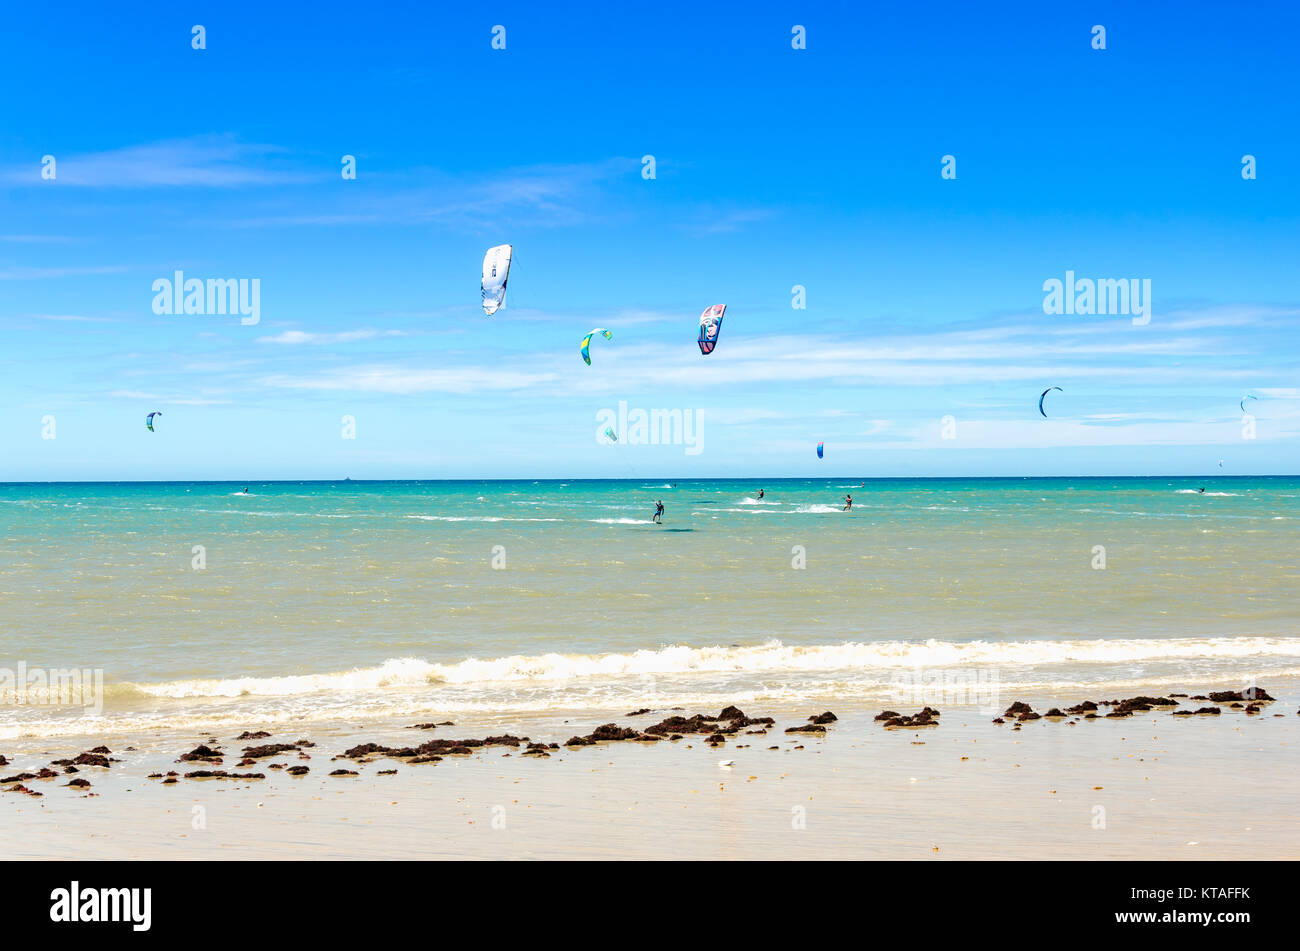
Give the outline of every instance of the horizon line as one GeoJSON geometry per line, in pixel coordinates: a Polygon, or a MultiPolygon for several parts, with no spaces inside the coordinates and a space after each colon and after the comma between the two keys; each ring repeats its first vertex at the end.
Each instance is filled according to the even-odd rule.
{"type": "Polygon", "coordinates": [[[841,480],[845,479],[868,483],[920,481],[994,481],[1140,479],[1277,479],[1300,478],[1300,473],[1271,473],[1249,474],[1206,473],[1189,475],[1173,474],[1125,475],[1091,474],[1068,475],[894,476],[865,477],[858,475],[798,476],[723,476],[685,478],[666,476],[626,477],[528,477],[440,478],[369,478],[315,479],[309,478],[235,479],[145,479],[21,480],[0,481],[0,486],[111,485],[156,485],[189,484],[194,485],[357,484],[518,482],[538,483],[615,482],[637,483],[662,480],[667,482],[700,483],[723,481],[748,481],[761,482],[841,480]]]}

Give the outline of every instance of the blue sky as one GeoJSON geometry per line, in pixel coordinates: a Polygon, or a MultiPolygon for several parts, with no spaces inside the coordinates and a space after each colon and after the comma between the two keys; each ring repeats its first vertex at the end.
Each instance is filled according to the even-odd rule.
{"type": "Polygon", "coordinates": [[[490,12],[423,3],[323,6],[310,16],[249,4],[140,4],[124,12],[85,3],[54,19],[29,5],[6,5],[0,43],[0,340],[0,480],[1109,474],[1296,473],[1300,444],[1300,257],[1294,41],[1300,16],[1291,4],[1023,4],[981,9],[965,2],[868,11],[860,5],[769,3],[728,10],[700,4],[494,4],[490,12]],[[155,315],[152,284],[179,269],[188,277],[260,280],[260,323],[245,327],[235,316],[155,315]],[[1043,314],[1044,281],[1078,277],[1151,280],[1153,318],[1043,314]],[[598,443],[596,413],[623,400],[631,407],[701,412],[700,449],[598,443]],[[506,241],[517,249],[506,308],[485,319],[477,288],[484,249],[506,241]],[[717,351],[704,358],[694,342],[702,308],[729,304],[717,351]],[[584,366],[577,343],[594,325],[612,329],[584,366]],[[1244,439],[1239,399],[1254,392],[1255,438],[1244,439]],[[1037,394],[1053,384],[1052,417],[1038,416],[1037,394]],[[192,25],[205,26],[207,49],[191,49],[192,25]],[[806,27],[807,49],[791,49],[793,25],[806,27]],[[1242,180],[1245,154],[1256,156],[1258,179],[1242,180]],[[1106,50],[1091,48],[1093,25],[1106,26],[1106,50]],[[956,157],[956,179],[940,177],[942,156],[956,157]],[[791,308],[793,285],[806,287],[806,310],[791,308]],[[55,156],[56,179],[41,179],[42,156],[55,156]],[[357,157],[355,181],[339,174],[346,154],[357,157]],[[491,49],[494,25],[506,27],[506,49],[491,49]],[[142,421],[152,409],[165,414],[152,435],[142,421]],[[655,156],[656,179],[641,177],[645,154],[655,156]]]}

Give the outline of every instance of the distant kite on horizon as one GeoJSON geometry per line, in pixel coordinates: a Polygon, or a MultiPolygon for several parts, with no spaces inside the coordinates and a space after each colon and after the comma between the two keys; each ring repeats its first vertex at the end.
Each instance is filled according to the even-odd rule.
{"type": "Polygon", "coordinates": [[[154,417],[163,415],[160,411],[155,411],[148,414],[146,418],[146,426],[150,432],[155,432],[153,421],[154,417]]]}
{"type": "Polygon", "coordinates": [[[824,448],[824,443],[820,441],[817,445],[816,452],[819,459],[823,458],[824,448]]]}
{"type": "Polygon", "coordinates": [[[1044,408],[1044,401],[1047,394],[1053,390],[1064,392],[1060,386],[1053,386],[1043,391],[1038,402],[1038,406],[1041,415],[1045,418],[1048,418],[1044,408]]]}

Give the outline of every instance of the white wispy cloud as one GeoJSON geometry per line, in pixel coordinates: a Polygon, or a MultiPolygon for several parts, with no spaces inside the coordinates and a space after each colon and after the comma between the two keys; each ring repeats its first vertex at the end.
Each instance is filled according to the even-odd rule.
{"type": "Polygon", "coordinates": [[[800,418],[801,414],[786,412],[758,407],[739,407],[735,408],[721,407],[707,409],[707,416],[710,422],[714,422],[726,425],[744,425],[800,418]]]}
{"type": "MultiPolygon", "coordinates": [[[[846,440],[836,442],[836,449],[874,450],[941,449],[956,451],[976,449],[1044,449],[1076,447],[1163,446],[1215,446],[1224,451],[1244,445],[1238,424],[1207,420],[1176,420],[1136,422],[1120,427],[1094,424],[1084,420],[1027,418],[1023,420],[957,419],[955,439],[944,439],[941,420],[911,425],[897,433],[893,439],[867,442],[846,440]]],[[[1296,426],[1272,428],[1258,435],[1257,440],[1265,442],[1297,438],[1296,426]]]]}
{"type": "Polygon", "coordinates": [[[0,280],[32,280],[121,273],[130,269],[124,266],[45,267],[28,267],[21,266],[0,270],[0,280]]]}
{"type": "Polygon", "coordinates": [[[576,314],[528,308],[512,307],[509,316],[510,323],[546,323],[568,326],[583,325],[586,320],[614,330],[626,327],[662,324],[681,324],[684,315],[678,311],[659,311],[647,309],[617,310],[603,314],[576,314]]]}
{"type": "Polygon", "coordinates": [[[288,330],[279,334],[257,338],[258,343],[269,343],[295,345],[300,344],[326,344],[343,343],[382,338],[406,336],[406,332],[398,330],[379,330],[371,328],[363,328],[358,330],[329,333],[314,333],[295,330],[288,330]]]}
{"type": "Polygon", "coordinates": [[[29,244],[33,245],[52,244],[64,244],[73,243],[79,240],[70,236],[58,235],[12,234],[0,234],[0,242],[15,244],[29,244]]]}
{"type": "Polygon", "coordinates": [[[373,186],[364,190],[341,190],[327,199],[330,205],[303,212],[296,207],[244,217],[231,223],[237,227],[305,226],[439,223],[477,228],[489,221],[498,227],[526,223],[540,227],[568,226],[593,219],[596,207],[609,207],[608,195],[596,200],[602,188],[617,177],[636,174],[640,164],[635,159],[618,157],[594,162],[517,167],[484,173],[453,174],[434,168],[414,169],[397,174],[368,173],[373,186]]]}
{"type": "Polygon", "coordinates": [[[732,233],[741,230],[744,226],[771,218],[775,212],[771,209],[763,208],[748,208],[739,210],[717,211],[706,210],[699,215],[698,219],[687,226],[687,230],[694,235],[703,236],[732,233]]]}
{"type": "Polygon", "coordinates": [[[51,314],[29,314],[30,318],[44,321],[67,322],[106,323],[115,322],[110,318],[79,315],[51,314]]]}
{"type": "Polygon", "coordinates": [[[681,386],[710,387],[817,382],[918,387],[1067,378],[1138,382],[1217,379],[1243,381],[1254,377],[1254,370],[1224,366],[1216,368],[1170,366],[1155,359],[1180,354],[1215,355],[1209,346],[1190,339],[1166,342],[1154,339],[1109,345],[1044,344],[1029,341],[1002,344],[966,343],[937,334],[930,340],[857,342],[842,337],[778,336],[721,342],[715,355],[702,361],[692,345],[673,346],[651,345],[607,349],[603,362],[617,373],[573,380],[572,389],[598,392],[616,384],[623,387],[681,386]],[[1134,358],[1128,362],[1115,362],[1116,355],[1134,358]]]}
{"type": "Polygon", "coordinates": [[[190,406],[223,405],[229,404],[231,400],[227,399],[199,397],[187,395],[167,395],[131,390],[113,390],[108,395],[113,398],[148,401],[158,405],[186,405],[190,406]]]}
{"type": "Polygon", "coordinates": [[[111,188],[194,187],[224,188],[263,185],[280,185],[325,179],[325,169],[312,173],[282,167],[286,151],[271,145],[243,142],[234,136],[221,134],[161,141],[97,152],[56,155],[56,177],[52,180],[42,180],[40,163],[24,166],[10,166],[0,171],[0,180],[15,184],[27,184],[49,187],[69,186],[111,188]]]}
{"type": "Polygon", "coordinates": [[[517,391],[554,383],[559,380],[558,374],[497,369],[489,367],[460,367],[452,369],[416,369],[379,365],[369,365],[331,371],[311,376],[272,375],[263,379],[263,384],[272,388],[307,390],[344,391],[364,393],[411,394],[434,392],[467,394],[485,391],[517,391]]]}
{"type": "MultiPolygon", "coordinates": [[[[535,372],[538,366],[566,366],[573,356],[560,352],[515,355],[502,362],[460,365],[454,378],[457,391],[496,390],[538,385],[546,395],[612,394],[632,389],[760,387],[787,384],[823,384],[833,386],[883,386],[912,388],[1067,380],[1138,385],[1223,381],[1237,387],[1260,377],[1257,365],[1205,364],[1211,357],[1219,361],[1232,350],[1223,340],[1191,334],[1161,334],[1116,324],[1100,335],[1093,328],[1072,337],[1005,331],[1000,339],[988,339],[987,334],[950,331],[863,339],[829,335],[725,336],[714,356],[702,359],[693,342],[628,344],[602,348],[599,373],[556,374],[535,372]],[[1187,364],[1170,357],[1188,358],[1187,364]]],[[[363,383],[367,389],[386,389],[383,379],[392,377],[391,392],[446,389],[448,378],[399,365],[370,364],[363,374],[333,371],[323,375],[277,376],[274,385],[316,389],[345,389],[363,383]]]]}
{"type": "Polygon", "coordinates": [[[1258,305],[1250,306],[1237,305],[1212,307],[1194,311],[1176,310],[1165,316],[1161,314],[1158,326],[1164,329],[1181,331],[1217,328],[1238,328],[1248,326],[1293,326],[1300,314],[1300,310],[1291,307],[1258,305]]]}
{"type": "MultiPolygon", "coordinates": [[[[572,347],[552,345],[556,335],[536,326],[529,336],[546,341],[546,349],[483,347],[460,350],[403,346],[398,354],[360,361],[315,345],[377,340],[400,333],[372,327],[329,332],[292,329],[262,336],[263,347],[212,355],[213,384],[246,400],[270,390],[413,397],[433,393],[482,396],[486,405],[517,412],[552,401],[586,414],[581,402],[598,399],[610,406],[625,397],[644,405],[700,407],[711,425],[743,429],[766,446],[808,431],[835,441],[836,449],[1039,449],[1063,446],[1233,445],[1242,442],[1238,396],[1248,390],[1261,396],[1258,440],[1263,443],[1300,437],[1300,388],[1284,385],[1289,377],[1286,361],[1270,363],[1276,343],[1269,313],[1240,308],[1200,320],[1189,310],[1178,327],[1135,327],[1127,323],[1024,321],[999,327],[868,333],[774,334],[726,331],[714,355],[701,356],[690,331],[667,342],[662,331],[637,330],[681,315],[626,311],[628,330],[602,349],[592,367],[584,367],[576,353],[577,337],[589,318],[566,317],[555,324],[571,325],[572,347]],[[1065,385],[1050,420],[1037,415],[1037,394],[1051,382],[1065,385]],[[943,440],[939,420],[950,412],[957,417],[959,439],[943,440]],[[1231,329],[1253,321],[1258,333],[1237,333],[1231,329]]],[[[157,393],[177,392],[171,379],[157,393]]],[[[594,322],[620,326],[614,315],[594,322]]]]}

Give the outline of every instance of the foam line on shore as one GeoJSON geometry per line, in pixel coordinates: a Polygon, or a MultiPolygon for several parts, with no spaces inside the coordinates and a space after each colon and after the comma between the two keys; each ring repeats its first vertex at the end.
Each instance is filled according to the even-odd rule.
{"type": "Polygon", "coordinates": [[[455,663],[436,663],[411,657],[389,659],[375,667],[302,675],[191,680],[132,685],[146,696],[170,698],[260,696],[285,696],[326,691],[370,690],[394,686],[520,682],[550,682],[634,676],[703,673],[759,673],[987,666],[992,665],[1027,666],[1078,663],[1100,664],[1174,660],[1300,657],[1300,637],[1222,637],[1016,641],[1012,642],[927,640],[823,645],[787,645],[775,639],[760,645],[694,647],[679,645],[628,653],[512,655],[488,659],[469,658],[455,663]]]}

